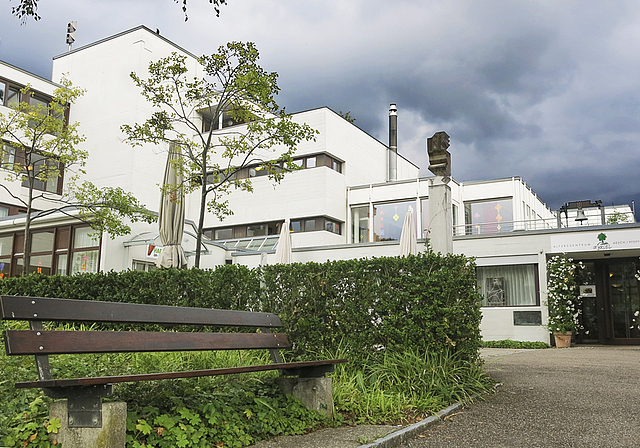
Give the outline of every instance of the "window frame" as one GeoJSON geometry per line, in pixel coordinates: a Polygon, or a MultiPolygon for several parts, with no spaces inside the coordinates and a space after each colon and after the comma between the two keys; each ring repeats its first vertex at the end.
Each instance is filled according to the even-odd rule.
{"type": "Polygon", "coordinates": [[[482,297],[481,308],[518,308],[537,307],[541,306],[540,289],[539,267],[537,263],[523,263],[522,264],[498,265],[476,266],[476,272],[479,292],[482,297]],[[481,280],[491,278],[491,277],[480,276],[479,270],[486,268],[504,268],[521,267],[523,266],[527,266],[531,268],[533,275],[533,279],[534,283],[528,287],[533,287],[534,303],[532,304],[510,304],[508,295],[505,299],[506,303],[503,305],[491,305],[485,304],[487,297],[485,296],[483,291],[484,285],[480,285],[481,280]]]}

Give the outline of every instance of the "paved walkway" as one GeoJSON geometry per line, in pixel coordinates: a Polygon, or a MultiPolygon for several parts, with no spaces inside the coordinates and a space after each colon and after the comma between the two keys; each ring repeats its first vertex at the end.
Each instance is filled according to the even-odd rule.
{"type": "Polygon", "coordinates": [[[398,446],[403,448],[452,447],[605,447],[640,447],[640,347],[598,346],[524,351],[507,354],[496,351],[486,353],[486,368],[493,378],[503,383],[498,392],[481,402],[477,402],[451,415],[427,429],[422,435],[398,446]]]}
{"type": "Polygon", "coordinates": [[[497,392],[465,407],[449,408],[443,422],[435,417],[432,425],[426,421],[405,428],[367,425],[325,429],[307,435],[279,437],[256,444],[255,448],[355,448],[365,444],[367,448],[446,448],[450,447],[505,448],[587,448],[640,447],[640,347],[597,347],[534,350],[482,349],[481,354],[486,361],[486,369],[495,380],[502,383],[497,392]]]}

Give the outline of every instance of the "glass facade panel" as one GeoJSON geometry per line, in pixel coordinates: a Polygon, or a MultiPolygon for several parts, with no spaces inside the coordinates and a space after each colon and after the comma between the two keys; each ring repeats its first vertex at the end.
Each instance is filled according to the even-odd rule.
{"type": "Polygon", "coordinates": [[[99,250],[91,250],[89,251],[81,251],[73,253],[71,270],[71,274],[84,273],[94,273],[98,272],[99,250]]]}
{"type": "Polygon", "coordinates": [[[256,224],[254,225],[248,225],[247,228],[247,237],[258,236],[263,236],[267,234],[267,225],[265,224],[256,224]]]}
{"type": "Polygon", "coordinates": [[[46,255],[31,255],[30,260],[29,273],[35,273],[48,275],[52,275],[52,268],[53,254],[48,254],[46,255]]]}
{"type": "Polygon", "coordinates": [[[360,206],[358,207],[353,207],[351,211],[352,221],[352,243],[356,244],[369,242],[369,206],[360,206]]]}
{"type": "Polygon", "coordinates": [[[55,273],[59,275],[67,275],[67,269],[68,255],[66,254],[59,254],[57,255],[56,256],[56,271],[55,273]]]}
{"type": "Polygon", "coordinates": [[[20,103],[21,99],[21,93],[18,87],[10,86],[7,88],[7,92],[6,105],[9,106],[13,105],[17,105],[20,103]]]}
{"type": "Polygon", "coordinates": [[[382,204],[374,204],[374,241],[398,241],[400,237],[405,215],[410,205],[415,205],[414,201],[382,204]]]}
{"type": "Polygon", "coordinates": [[[312,168],[316,167],[316,157],[310,157],[306,159],[306,167],[308,168],[312,168]]]}
{"type": "Polygon", "coordinates": [[[7,236],[0,237],[0,256],[10,256],[12,252],[13,237],[11,235],[7,236]]]}
{"type": "Polygon", "coordinates": [[[214,235],[215,240],[222,239],[229,239],[233,238],[233,229],[231,228],[227,228],[223,229],[216,229],[214,235]]]}
{"type": "Polygon", "coordinates": [[[480,202],[465,203],[465,222],[467,226],[467,233],[474,234],[487,234],[513,231],[513,207],[511,198],[480,202]]]}
{"type": "Polygon", "coordinates": [[[6,278],[10,275],[11,267],[11,263],[10,258],[5,258],[7,259],[0,259],[0,279],[6,278]]]}
{"type": "Polygon", "coordinates": [[[81,227],[75,229],[74,233],[74,237],[73,248],[76,249],[90,247],[95,247],[99,245],[99,235],[91,235],[97,232],[90,227],[81,227]]]}
{"type": "Polygon", "coordinates": [[[32,243],[31,251],[32,253],[45,252],[49,252],[53,251],[54,245],[54,229],[52,229],[42,232],[32,233],[31,245],[32,243]]]}
{"type": "Polygon", "coordinates": [[[304,229],[305,232],[311,231],[315,231],[316,229],[316,220],[314,219],[310,219],[312,220],[305,220],[305,224],[304,229]]]}
{"type": "Polygon", "coordinates": [[[15,163],[15,148],[7,144],[2,144],[1,148],[2,150],[2,154],[0,158],[0,164],[4,165],[8,164],[12,164],[15,163]]]}
{"type": "Polygon", "coordinates": [[[539,304],[537,293],[537,265],[533,264],[526,264],[524,265],[487,266],[481,267],[477,267],[477,277],[479,292],[483,297],[481,305],[485,307],[500,306],[535,306],[539,304]]]}
{"type": "Polygon", "coordinates": [[[40,98],[36,96],[31,96],[29,102],[30,105],[35,106],[40,106],[44,112],[48,107],[48,101],[42,98],[40,98]]]}

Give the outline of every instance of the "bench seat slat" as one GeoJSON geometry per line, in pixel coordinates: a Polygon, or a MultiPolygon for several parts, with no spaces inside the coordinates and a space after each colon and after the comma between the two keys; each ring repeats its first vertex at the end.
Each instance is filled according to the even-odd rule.
{"type": "Polygon", "coordinates": [[[15,388],[43,388],[88,386],[129,382],[171,379],[186,378],[232,374],[274,370],[300,369],[321,366],[332,365],[347,362],[347,359],[336,359],[332,360],[309,361],[248,366],[177,372],[157,373],[102,377],[88,378],[62,379],[16,383],[15,388]]]}
{"type": "Polygon", "coordinates": [[[13,296],[0,296],[0,311],[2,319],[15,320],[62,321],[95,322],[133,323],[185,325],[237,326],[244,327],[282,327],[281,322],[277,314],[242,311],[195,308],[160,305],[153,305],[68,299],[13,296]]]}
{"type": "Polygon", "coordinates": [[[5,333],[5,347],[8,355],[37,355],[97,353],[135,352],[190,351],[256,349],[281,349],[290,348],[286,335],[274,333],[217,333],[195,332],[188,333],[170,332],[104,331],[52,331],[10,330],[5,333]]]}

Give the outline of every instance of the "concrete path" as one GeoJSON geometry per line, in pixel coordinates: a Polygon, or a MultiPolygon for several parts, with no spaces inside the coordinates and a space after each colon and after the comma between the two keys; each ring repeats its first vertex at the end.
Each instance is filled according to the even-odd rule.
{"type": "Polygon", "coordinates": [[[427,428],[423,434],[399,446],[403,448],[452,447],[606,447],[640,447],[640,347],[599,346],[503,352],[499,350],[485,352],[486,368],[494,379],[502,383],[497,393],[448,416],[445,420],[427,428]]]}

